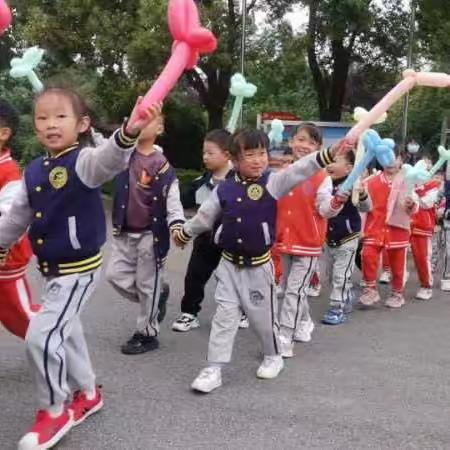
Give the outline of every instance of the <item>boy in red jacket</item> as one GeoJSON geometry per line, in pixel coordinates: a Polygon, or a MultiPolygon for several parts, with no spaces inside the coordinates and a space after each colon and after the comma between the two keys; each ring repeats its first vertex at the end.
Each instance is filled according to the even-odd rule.
{"type": "MultiPolygon", "coordinates": [[[[288,358],[293,356],[294,341],[310,342],[314,324],[310,316],[307,292],[311,278],[314,273],[326,239],[327,219],[339,213],[342,204],[333,205],[332,194],[333,188],[331,179],[325,170],[321,170],[298,186],[278,201],[277,222],[277,241],[275,248],[280,252],[283,269],[281,288],[284,293],[284,298],[280,314],[280,340],[282,356],[288,358]]],[[[291,142],[291,147],[297,160],[315,151],[319,150],[322,144],[322,138],[319,130],[312,124],[303,124],[297,130],[291,142]]]]}
{"type": "MultiPolygon", "coordinates": [[[[30,291],[25,273],[27,266],[32,255],[31,247],[28,238],[25,236],[12,247],[4,264],[0,266],[0,322],[13,334],[23,339],[27,331],[30,317],[39,310],[40,305],[32,304],[30,291]]],[[[0,98],[0,215],[8,213],[15,192],[20,184],[21,176],[19,168],[11,156],[8,146],[18,127],[19,120],[16,111],[5,101],[0,98]]]]}
{"type": "Polygon", "coordinates": [[[415,189],[419,202],[419,209],[417,213],[413,215],[411,226],[411,248],[420,283],[421,286],[415,297],[421,300],[429,300],[432,296],[432,290],[433,280],[431,264],[432,250],[432,238],[436,227],[437,217],[437,207],[441,185],[441,181],[433,179],[415,189]]]}

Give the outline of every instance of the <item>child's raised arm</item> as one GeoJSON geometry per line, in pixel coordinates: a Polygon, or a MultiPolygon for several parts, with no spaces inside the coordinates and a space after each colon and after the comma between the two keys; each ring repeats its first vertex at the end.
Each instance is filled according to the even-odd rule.
{"type": "Polygon", "coordinates": [[[313,153],[300,159],[285,169],[279,171],[271,174],[267,184],[267,189],[274,198],[278,199],[286,195],[297,185],[309,178],[332,162],[333,158],[331,150],[329,149],[313,153]]]}
{"type": "MultiPolygon", "coordinates": [[[[91,188],[95,188],[114,178],[118,174],[127,168],[130,156],[136,145],[140,132],[161,113],[161,105],[153,105],[148,111],[146,118],[137,120],[129,127],[127,122],[107,140],[97,147],[86,147],[82,149],[77,160],[76,167],[76,171],[82,182],[87,186],[91,188]]],[[[134,107],[131,117],[137,114],[136,111],[141,101],[141,97],[134,107]]]]}

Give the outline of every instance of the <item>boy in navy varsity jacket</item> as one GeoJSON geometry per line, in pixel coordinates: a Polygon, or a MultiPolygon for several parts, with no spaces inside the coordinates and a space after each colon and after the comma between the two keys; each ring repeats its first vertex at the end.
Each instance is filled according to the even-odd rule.
{"type": "Polygon", "coordinates": [[[371,202],[369,196],[364,190],[360,191],[358,204],[354,205],[348,195],[341,196],[338,192],[338,188],[352,170],[354,163],[354,153],[351,152],[337,157],[334,163],[328,166],[327,170],[333,181],[333,190],[336,207],[341,209],[338,215],[328,220],[327,237],[327,248],[332,274],[332,289],[330,295],[330,308],[324,315],[322,322],[331,325],[337,325],[343,323],[346,319],[346,314],[352,310],[352,284],[351,280],[355,265],[355,256],[357,251],[361,229],[361,219],[360,212],[364,213],[371,210],[371,202]]]}
{"type": "Polygon", "coordinates": [[[9,213],[0,217],[0,256],[4,261],[8,249],[29,229],[29,237],[41,272],[45,279],[41,310],[31,318],[26,336],[27,354],[35,383],[39,406],[34,425],[19,443],[19,450],[51,448],[75,425],[80,423],[103,406],[102,394],[95,384],[95,378],[84,335],[80,315],[98,283],[102,261],[101,249],[106,239],[106,225],[100,190],[100,186],[126,168],[137,137],[141,131],[160,110],[159,106],[153,107],[141,118],[136,107],[131,116],[131,120],[100,146],[92,147],[85,142],[90,126],[86,105],[79,95],[69,89],[49,88],[38,94],[34,106],[34,125],[38,139],[50,155],[35,159],[25,169],[23,182],[17,192],[9,213]]]}
{"type": "Polygon", "coordinates": [[[181,226],[185,220],[180,198],[179,187],[175,172],[161,151],[156,150],[155,140],[164,130],[163,116],[159,115],[140,134],[136,150],[132,153],[129,168],[117,176],[115,183],[115,191],[112,216],[114,238],[112,252],[107,269],[107,279],[119,294],[131,301],[140,304],[135,334],[120,348],[124,354],[138,354],[153,350],[160,346],[157,337],[159,333],[158,306],[164,266],[170,245],[170,232],[181,226]]]}
{"type": "MultiPolygon", "coordinates": [[[[187,222],[174,236],[179,246],[183,246],[193,237],[213,228],[221,216],[221,224],[215,234],[215,240],[224,251],[216,273],[218,283],[215,294],[217,309],[212,322],[208,352],[208,367],[202,370],[191,386],[194,390],[209,392],[221,385],[221,368],[230,361],[235,337],[243,309],[263,346],[264,359],[257,372],[257,377],[265,379],[276,378],[284,366],[279,347],[279,332],[277,300],[274,289],[274,276],[270,253],[274,240],[278,199],[289,192],[294,186],[310,177],[331,162],[336,149],[316,152],[299,160],[288,168],[275,173],[267,172],[269,139],[261,130],[243,130],[232,135],[229,147],[237,174],[219,185],[202,205],[195,217],[187,222]]],[[[342,145],[342,151],[348,151],[347,145],[342,145]]]]}
{"type": "MultiPolygon", "coordinates": [[[[221,249],[213,242],[213,235],[212,231],[206,231],[194,239],[192,252],[187,269],[184,282],[184,293],[181,303],[181,314],[172,325],[173,330],[180,332],[186,332],[200,326],[197,316],[201,309],[201,304],[203,300],[205,286],[218,265],[221,257],[221,249]]],[[[219,129],[208,133],[205,138],[203,148],[203,161],[207,171],[193,182],[190,188],[183,197],[182,201],[185,208],[198,208],[210,195],[214,188],[232,174],[230,159],[230,155],[227,149],[230,134],[227,130],[219,129]]]]}

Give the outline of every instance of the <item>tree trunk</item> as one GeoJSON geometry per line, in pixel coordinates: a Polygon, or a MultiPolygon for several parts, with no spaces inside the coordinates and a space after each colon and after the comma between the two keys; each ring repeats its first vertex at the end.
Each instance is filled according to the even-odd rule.
{"type": "Polygon", "coordinates": [[[208,131],[210,131],[214,129],[219,129],[224,127],[223,121],[224,111],[224,107],[221,107],[217,105],[210,105],[210,106],[205,109],[207,109],[208,117],[208,131]]]}

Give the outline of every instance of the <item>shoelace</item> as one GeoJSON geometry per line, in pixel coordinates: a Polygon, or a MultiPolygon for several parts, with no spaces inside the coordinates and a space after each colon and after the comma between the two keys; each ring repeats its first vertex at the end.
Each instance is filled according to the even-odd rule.
{"type": "Polygon", "coordinates": [[[213,367],[208,367],[210,368],[206,368],[200,373],[199,378],[207,378],[207,377],[215,372],[216,372],[217,369],[213,367]]]}

